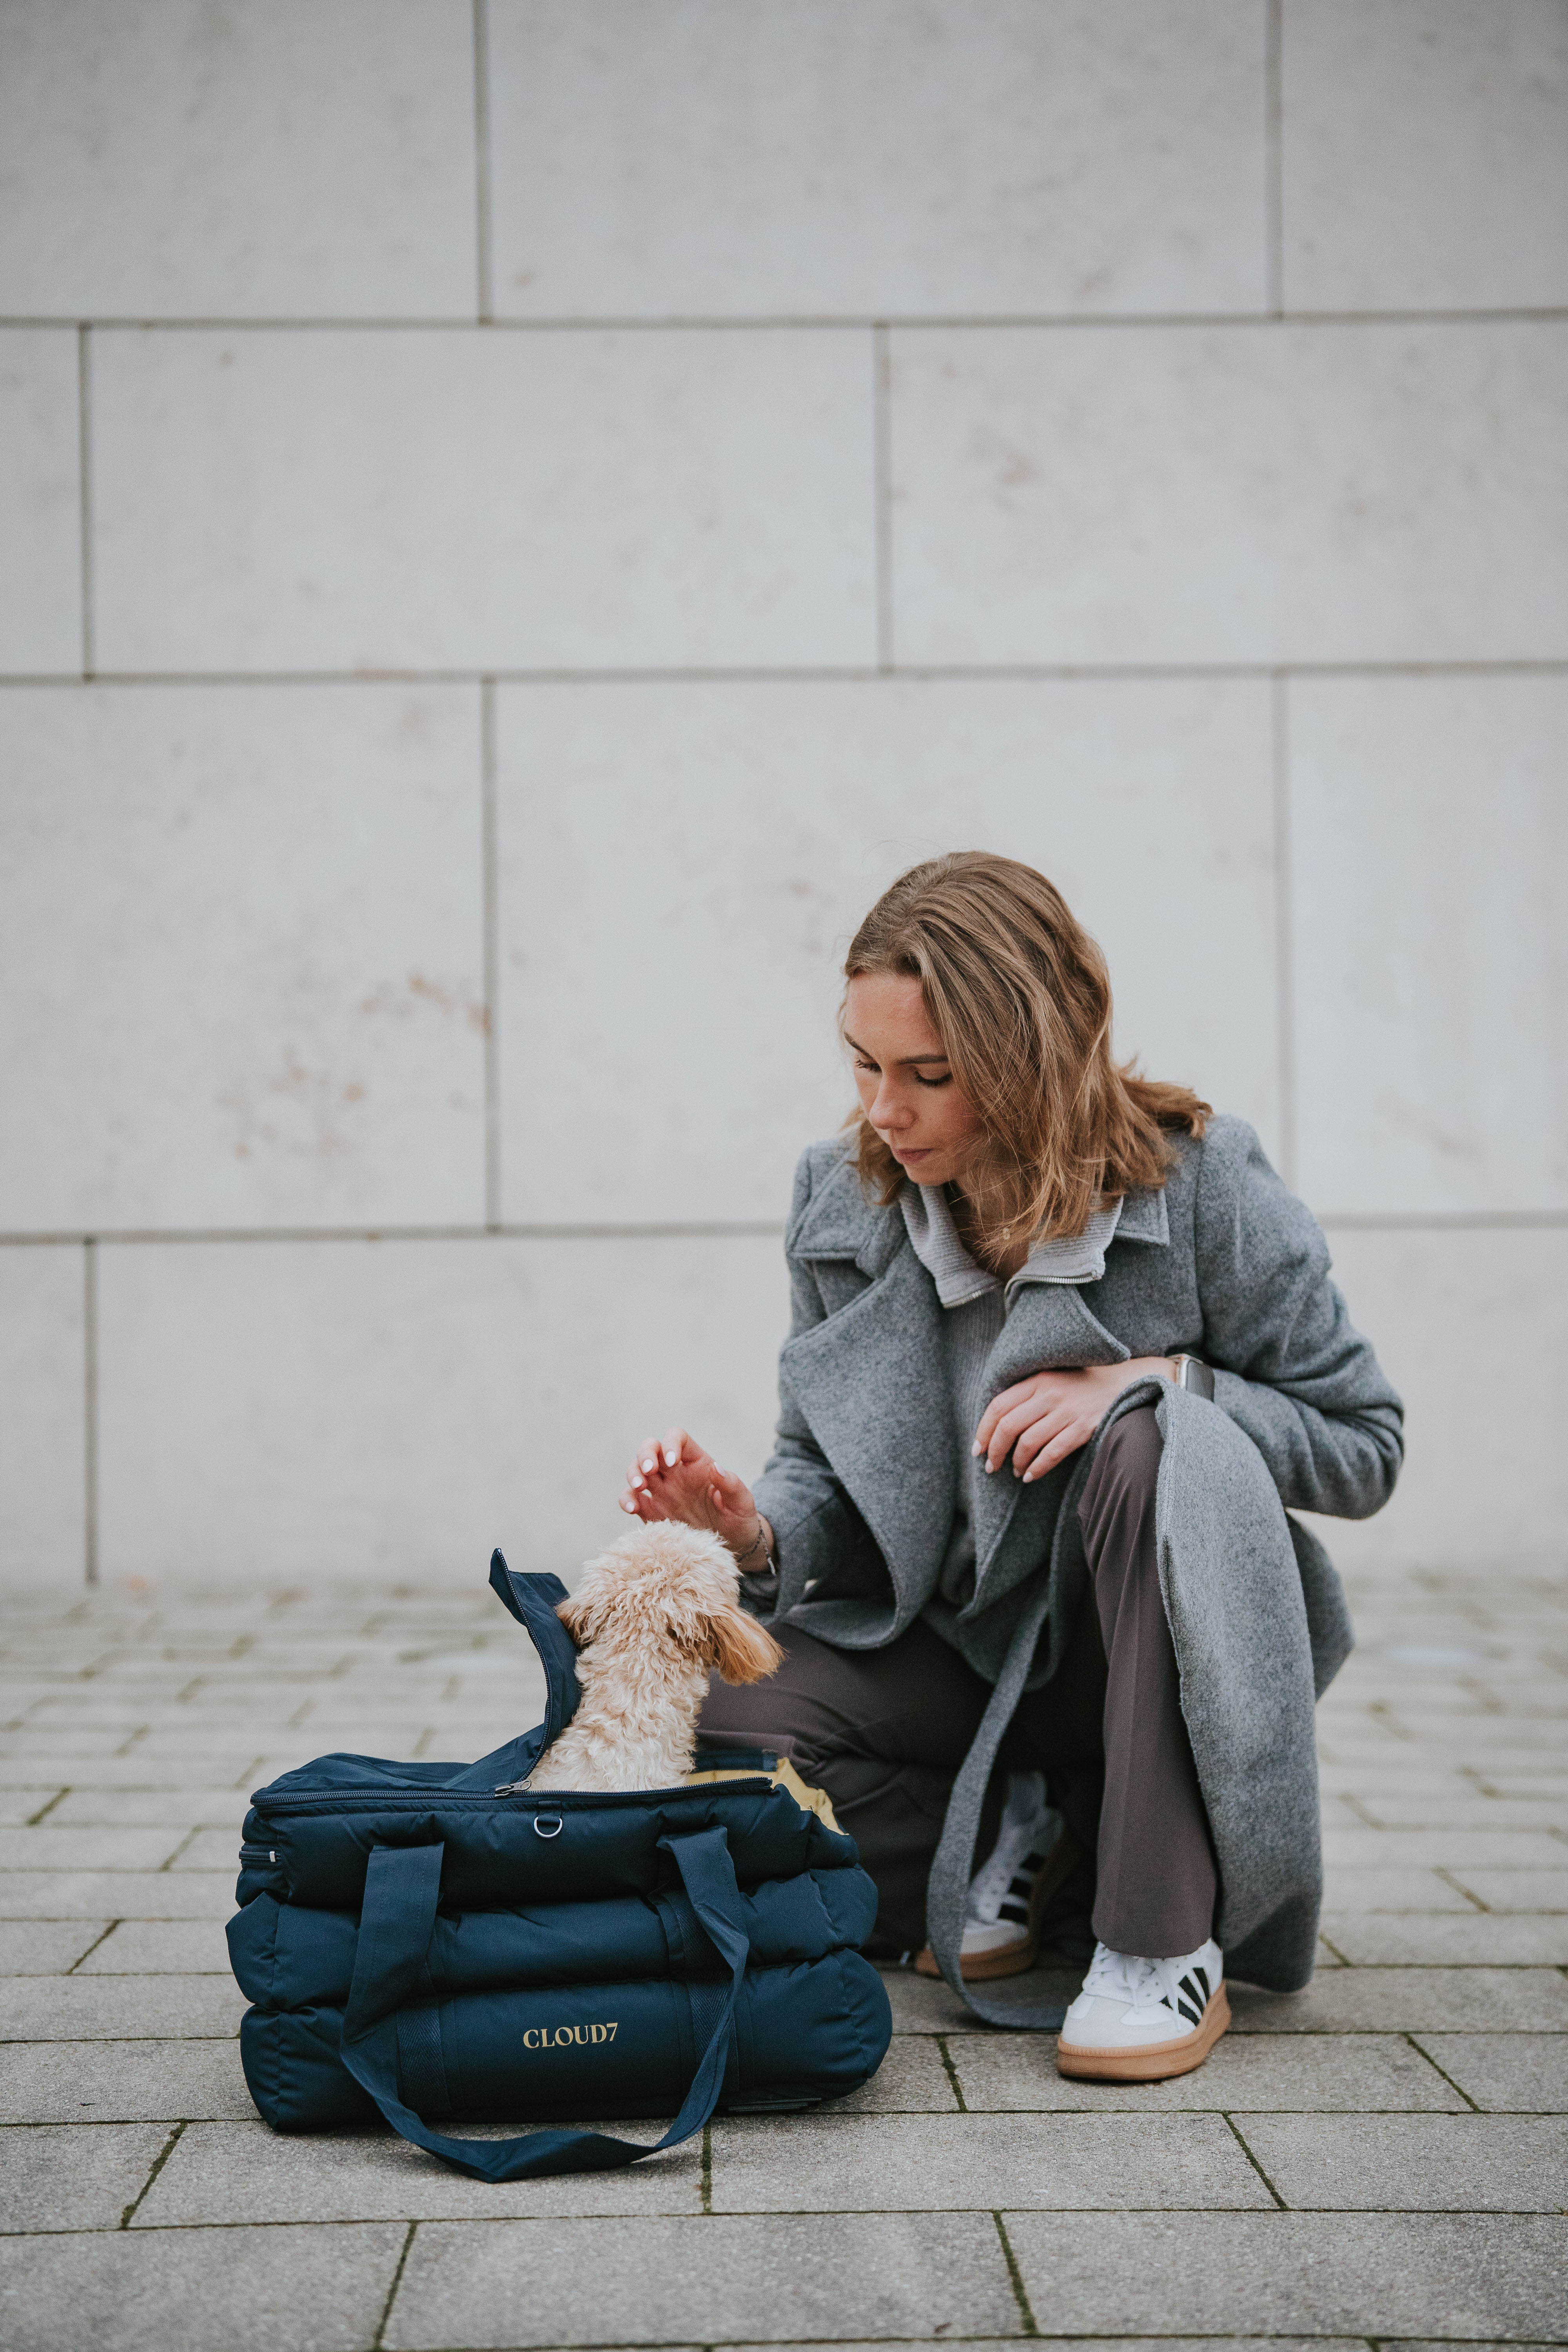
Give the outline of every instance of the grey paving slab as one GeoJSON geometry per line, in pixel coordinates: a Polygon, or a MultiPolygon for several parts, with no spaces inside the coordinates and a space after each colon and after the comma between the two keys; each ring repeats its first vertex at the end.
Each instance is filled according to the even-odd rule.
{"type": "MultiPolygon", "coordinates": [[[[920,2033],[989,2032],[993,2030],[975,2017],[942,1980],[924,1978],[910,1969],[886,1969],[881,1972],[889,1999],[895,2032],[920,2033]]],[[[998,1982],[989,1989],[998,2000],[1029,2005],[1069,2002],[1082,1985],[1083,1970],[1037,1970],[998,1982]]]]}
{"type": "Polygon", "coordinates": [[[1342,2335],[1559,2340],[1563,2333],[1568,2224],[1559,2218],[1481,2215],[1327,2215],[1271,2212],[1265,2214],[1099,2214],[1076,2217],[1069,2228],[1045,2213],[1005,2216],[1009,2239],[1041,2332],[1063,2335],[1342,2335]]]}
{"type": "Polygon", "coordinates": [[[215,1977],[93,1979],[71,1977],[10,1979],[0,2012],[0,2039],[7,2042],[185,2037],[218,2037],[237,2033],[247,2003],[231,1979],[215,1977]]]}
{"type": "Polygon", "coordinates": [[[6,2232],[115,2229],[145,2184],[154,2162],[170,2137],[164,2124],[80,2124],[0,2128],[0,2231],[6,2232]]]}
{"type": "Polygon", "coordinates": [[[80,1965],[80,1976],[228,1974],[230,1964],[223,1925],[217,1920],[184,1921],[125,1920],[118,1923],[80,1965]]]}
{"type": "Polygon", "coordinates": [[[158,1870],[172,1858],[180,1843],[180,1832],[165,1827],[121,1828],[59,1828],[49,1819],[36,1827],[0,1829],[0,1870],[158,1870]]]}
{"type": "Polygon", "coordinates": [[[1568,1912],[1568,1861],[1560,1868],[1510,1870],[1502,1868],[1456,1867],[1453,1874],[1463,1887],[1492,1911],[1535,1913],[1568,1912]]]}
{"type": "Polygon", "coordinates": [[[0,1788],[0,1823],[8,1826],[23,1826],[31,1822],[35,1815],[47,1807],[55,1811],[62,1784],[57,1781],[41,1786],[36,1783],[0,1788]]]}
{"type": "Polygon", "coordinates": [[[13,2239],[0,2244],[0,2339],[17,2352],[80,2352],[90,2345],[113,2352],[370,2352],[407,2233],[401,2224],[372,2224],[340,2228],[141,2232],[131,2231],[13,2239]]]}
{"type": "Polygon", "coordinates": [[[18,2042],[0,2045],[0,2123],[21,2123],[254,2118],[255,2109],[245,2082],[235,2040],[150,2040],[123,2042],[18,2042]]]}
{"type": "Polygon", "coordinates": [[[1458,2034],[1426,2033],[1417,2037],[1421,2046],[1469,2098],[1485,2110],[1561,2114],[1568,2111],[1568,2034],[1518,2034],[1479,2032],[1458,2034]]]}
{"type": "Polygon", "coordinates": [[[109,1926],[107,1919],[57,1921],[0,1921],[0,1976],[53,1974],[68,1971],[86,1955],[109,1926]]]}
{"type": "Polygon", "coordinates": [[[233,1827],[237,1842],[247,1802],[247,1794],[231,1786],[201,1789],[184,1785],[174,1787],[72,1788],[50,1814],[50,1821],[59,1827],[171,1827],[184,1832],[197,1826],[233,1827]]]}
{"type": "Polygon", "coordinates": [[[1415,1796],[1370,1796],[1357,1800],[1358,1806],[1374,1825],[1394,1828],[1403,1826],[1473,1828],[1483,1832],[1530,1831],[1548,1832],[1568,1828],[1568,1800],[1551,1798],[1487,1797],[1479,1793],[1468,1799],[1426,1801],[1415,1796]]]}
{"type": "Polygon", "coordinates": [[[1568,1966],[1568,1914],[1536,1916],[1468,1911],[1465,1916],[1444,1914],[1338,1913],[1322,1917],[1321,1935],[1353,1966],[1421,1965],[1495,1966],[1568,1966]]]}
{"type": "MultiPolygon", "coordinates": [[[[493,2220],[509,2216],[698,2215],[702,2211],[702,2137],[626,2169],[492,2186],[467,2179],[431,2156],[408,2147],[388,2131],[279,2136],[255,2117],[250,2121],[194,2123],[186,2129],[136,2216],[134,2226],[440,2219],[493,2220]]],[[[643,2121],[593,2126],[649,2147],[662,2136],[662,2123],[643,2121]]]]}
{"type": "Polygon", "coordinates": [[[1016,2334],[1020,2315],[996,2228],[987,2214],[795,2214],[671,2221],[644,2219],[430,2223],[416,2231],[383,2336],[387,2352],[474,2352],[474,2348],[733,2342],[1016,2334]]]}
{"type": "Polygon", "coordinates": [[[1380,1829],[1360,1824],[1324,1832],[1323,1847],[1326,1867],[1367,1866],[1383,1868],[1431,1867],[1550,1868],[1563,1866],[1568,1842],[1550,1829],[1511,1830],[1480,1830],[1453,1826],[1438,1829],[1380,1829]]]}
{"type": "Polygon", "coordinates": [[[784,2135],[766,2117],[716,2122],[712,2134],[712,2209],[716,2211],[771,2211],[786,2202],[803,2210],[1036,2208],[1067,2210],[1157,2207],[1253,2209],[1272,2201],[1223,2119],[1211,2115],[1000,2115],[798,2117],[784,2135]]]}
{"type": "Polygon", "coordinates": [[[1374,1865],[1332,1866],[1325,1874],[1325,1906],[1330,1912],[1473,1912],[1475,1906],[1434,1868],[1384,1868],[1374,1865]]]}
{"type": "Polygon", "coordinates": [[[1466,2031],[1483,2023],[1495,2030],[1549,2031],[1568,2029],[1568,1978],[1548,1969],[1387,1968],[1346,1968],[1321,1972],[1303,1992],[1289,1995],[1270,1994],[1233,1984],[1229,1993],[1237,2032],[1466,2031]]]}
{"type": "Polygon", "coordinates": [[[115,1755],[124,1748],[127,1734],[114,1729],[76,1731],[66,1726],[37,1730],[19,1728],[0,1735],[0,1756],[33,1765],[47,1760],[52,1766],[66,1758],[115,1755]]]}
{"type": "Polygon", "coordinates": [[[1100,2112],[1257,2109],[1316,2111],[1461,2110],[1465,2103],[1411,2044],[1402,2037],[1365,2035],[1225,2036],[1200,2069],[1163,2083],[1116,2084],[1070,2081],[1058,2074],[1049,2037],[998,2033],[952,2044],[954,2067],[967,2107],[975,2112],[1041,2109],[1100,2112]]]}
{"type": "MultiPolygon", "coordinates": [[[[134,1753],[56,1759],[60,1769],[49,1778],[49,1790],[68,1786],[74,1790],[132,1788],[137,1790],[163,1788],[179,1793],[191,1785],[191,1774],[187,1767],[170,1759],[140,1758],[134,1753]]],[[[37,1762],[0,1757],[0,1788],[37,1788],[41,1769],[37,1762]]],[[[230,1774],[226,1769],[220,1778],[239,1789],[251,1785],[247,1775],[254,1756],[230,1774]]]]}
{"type": "Polygon", "coordinates": [[[130,1918],[133,1917],[225,1919],[234,1911],[237,1868],[232,1864],[223,1872],[195,1873],[107,1871],[101,1872],[0,1872],[0,1919],[130,1918]]]}
{"type": "Polygon", "coordinates": [[[895,2035],[879,2071],[869,2083],[846,2098],[832,2103],[833,2113],[921,2111],[956,2113],[958,2101],[937,2040],[931,2037],[895,2035]]]}
{"type": "Polygon", "coordinates": [[[1281,2198],[1289,2207],[1327,2210],[1560,2212],[1568,2202],[1568,2118],[1489,2115],[1364,2116],[1252,2116],[1240,2123],[1241,2134],[1281,2198]]]}

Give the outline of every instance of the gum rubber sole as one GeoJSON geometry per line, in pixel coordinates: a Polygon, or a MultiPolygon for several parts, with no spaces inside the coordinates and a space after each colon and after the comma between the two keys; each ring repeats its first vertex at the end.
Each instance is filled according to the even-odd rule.
{"type": "Polygon", "coordinates": [[[1171,2041],[1131,2048],[1077,2047],[1058,2039],[1056,2062],[1061,2074],[1075,2079],[1138,2083],[1163,2080],[1193,2071],[1201,2064],[1232,2021],[1223,1979],[1194,2032],[1171,2041]]]}

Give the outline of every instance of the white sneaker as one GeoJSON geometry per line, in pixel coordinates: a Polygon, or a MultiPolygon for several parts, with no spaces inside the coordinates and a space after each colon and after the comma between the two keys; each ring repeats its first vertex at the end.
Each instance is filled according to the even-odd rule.
{"type": "MultiPolygon", "coordinates": [[[[969,1886],[961,1950],[961,1975],[968,1981],[1016,1974],[1032,1966],[1037,1945],[1037,1918],[1044,1896],[1059,1880],[1076,1853],[1069,1841],[1063,1844],[1064,1817],[1047,1803],[1043,1773],[1010,1773],[1007,1796],[997,1844],[969,1886]]],[[[917,1970],[931,1977],[941,1974],[929,1947],[916,1958],[917,1970]]]]}
{"type": "Polygon", "coordinates": [[[1096,2080],[1153,2081],[1189,2072],[1200,2064],[1230,2022],[1221,1950],[1212,1939],[1191,1954],[1171,1958],[1151,1958],[1118,1954],[1099,1943],[1082,1990],[1067,2011],[1058,2045],[1058,2067],[1064,2075],[1096,2080]]]}

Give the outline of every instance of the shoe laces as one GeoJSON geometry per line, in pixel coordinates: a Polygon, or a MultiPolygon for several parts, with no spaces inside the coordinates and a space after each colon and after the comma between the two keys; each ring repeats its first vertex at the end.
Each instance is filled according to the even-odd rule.
{"type": "Polygon", "coordinates": [[[1212,1995],[1217,1980],[1201,1953],[1181,1958],[1160,1960],[1113,1952],[1099,1943],[1083,1990],[1084,1993],[1128,2002],[1134,2011],[1159,2008],[1187,2023],[1197,2023],[1212,1995]]]}

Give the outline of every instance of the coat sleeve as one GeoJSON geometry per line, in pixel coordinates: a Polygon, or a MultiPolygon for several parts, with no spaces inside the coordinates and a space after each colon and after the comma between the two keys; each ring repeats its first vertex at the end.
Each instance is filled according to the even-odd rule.
{"type": "MultiPolygon", "coordinates": [[[[776,1577],[742,1579],[742,1600],[756,1614],[788,1610],[804,1597],[807,1585],[831,1587],[813,1597],[836,1597],[886,1583],[886,1571],[868,1529],[814,1437],[781,1364],[779,1386],[780,1409],[773,1450],[753,1488],[757,1506],[773,1528],[776,1577]]],[[[791,1339],[825,1319],[827,1310],[810,1264],[795,1255],[795,1243],[813,1192],[821,1148],[803,1154],[797,1168],[784,1246],[791,1286],[791,1339]]]]}
{"type": "Polygon", "coordinates": [[[1366,1340],[1355,1330],[1330,1272],[1329,1245],[1310,1210],[1285,1188],[1245,1121],[1216,1119],[1202,1147],[1194,1210],[1196,1264],[1206,1359],[1215,1369],[1215,1403],[1256,1443],[1287,1507],[1354,1519],[1371,1517],[1388,1500],[1402,1464],[1403,1405],[1366,1340]]]}

